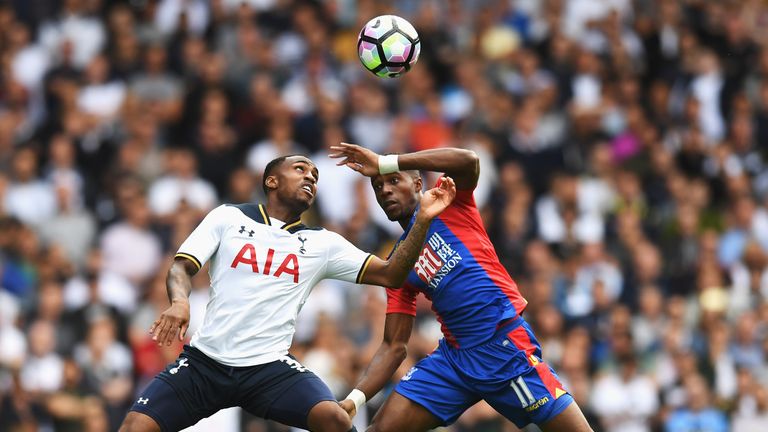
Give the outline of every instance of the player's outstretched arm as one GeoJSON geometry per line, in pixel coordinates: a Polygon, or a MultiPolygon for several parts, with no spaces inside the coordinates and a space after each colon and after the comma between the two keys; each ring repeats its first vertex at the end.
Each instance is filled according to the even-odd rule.
{"type": "Polygon", "coordinates": [[[347,398],[340,403],[350,416],[353,418],[360,406],[379,392],[384,387],[391,377],[407,356],[407,346],[414,323],[414,316],[401,313],[391,313],[386,316],[383,339],[381,344],[357,385],[347,398]]]}
{"type": "Polygon", "coordinates": [[[429,190],[422,194],[419,210],[414,224],[406,237],[387,261],[374,256],[365,270],[361,278],[361,283],[391,287],[400,287],[403,283],[413,266],[421,251],[431,220],[448,207],[456,196],[456,186],[452,178],[447,177],[439,186],[429,190]]]}
{"type": "Polygon", "coordinates": [[[479,159],[473,151],[456,148],[443,148],[396,155],[381,156],[371,150],[354,144],[342,143],[331,147],[333,152],[329,157],[341,159],[337,165],[344,165],[369,177],[399,170],[420,170],[442,172],[454,179],[458,190],[472,190],[476,187],[479,174],[479,159]]]}
{"type": "Polygon", "coordinates": [[[198,269],[194,263],[187,258],[176,257],[168,272],[166,280],[167,293],[171,304],[152,325],[150,332],[153,336],[153,340],[157,341],[158,345],[170,345],[177,336],[180,341],[184,339],[188,327],[190,316],[189,295],[191,291],[191,278],[197,273],[198,269]]]}

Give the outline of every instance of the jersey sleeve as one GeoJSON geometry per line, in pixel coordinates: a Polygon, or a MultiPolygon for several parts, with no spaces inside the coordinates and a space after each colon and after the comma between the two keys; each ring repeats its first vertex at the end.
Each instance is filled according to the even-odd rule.
{"type": "Polygon", "coordinates": [[[406,285],[398,289],[388,288],[386,289],[387,299],[387,314],[394,313],[401,313],[413,316],[416,316],[416,299],[418,292],[406,285]]]}
{"type": "Polygon", "coordinates": [[[365,271],[373,255],[359,249],[343,237],[335,233],[330,232],[328,259],[325,276],[327,278],[356,283],[361,283],[365,271]]]}
{"type": "Polygon", "coordinates": [[[206,216],[181,245],[175,256],[186,258],[193,262],[199,269],[206,263],[217,249],[220,243],[224,226],[224,214],[226,206],[222,205],[214,209],[210,212],[206,216]]]}

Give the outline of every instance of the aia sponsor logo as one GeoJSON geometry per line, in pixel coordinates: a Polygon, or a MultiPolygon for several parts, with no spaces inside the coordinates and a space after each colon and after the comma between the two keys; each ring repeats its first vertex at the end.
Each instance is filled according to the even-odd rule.
{"type": "Polygon", "coordinates": [[[298,283],[299,279],[299,262],[296,254],[290,253],[283,257],[279,265],[276,265],[275,254],[275,250],[270,248],[257,254],[256,246],[250,243],[245,243],[235,257],[231,264],[231,268],[235,269],[242,264],[248,268],[254,273],[258,273],[275,277],[287,276],[292,278],[294,283],[298,283]]]}

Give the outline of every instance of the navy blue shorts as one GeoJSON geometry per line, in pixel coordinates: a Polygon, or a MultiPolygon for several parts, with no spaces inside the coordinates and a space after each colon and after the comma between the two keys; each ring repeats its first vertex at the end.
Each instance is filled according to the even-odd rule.
{"type": "Polygon", "coordinates": [[[163,431],[177,431],[190,426],[224,408],[239,406],[254,415],[288,425],[306,429],[309,411],[320,401],[336,401],[329,388],[314,374],[289,355],[271,363],[247,367],[231,367],[220,364],[193,347],[186,345],[179,358],[154,378],[134,403],[130,410],[145,414],[154,419],[163,431]]]}
{"type": "Polygon", "coordinates": [[[442,339],[436,350],[418,363],[402,378],[395,391],[424,407],[445,424],[452,424],[468,408],[483,399],[498,412],[521,428],[531,423],[541,424],[553,419],[573,402],[572,396],[566,391],[552,368],[543,361],[540,347],[527,322],[521,316],[517,318],[498,330],[495,336],[485,344],[465,349],[454,349],[442,339]]]}

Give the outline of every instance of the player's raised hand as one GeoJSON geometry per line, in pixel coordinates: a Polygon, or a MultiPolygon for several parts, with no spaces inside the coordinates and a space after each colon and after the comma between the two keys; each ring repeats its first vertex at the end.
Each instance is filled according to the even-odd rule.
{"type": "Polygon", "coordinates": [[[420,202],[420,209],[416,217],[424,219],[431,219],[437,216],[451,204],[456,195],[456,186],[454,180],[450,177],[443,177],[440,185],[423,193],[420,202]]]}
{"type": "Polygon", "coordinates": [[[333,153],[328,156],[335,159],[342,159],[336,164],[339,166],[346,166],[366,176],[371,177],[379,174],[379,167],[378,163],[379,155],[371,150],[357,145],[345,143],[340,143],[339,145],[330,147],[333,153]]]}
{"type": "Polygon", "coordinates": [[[174,301],[168,309],[166,309],[154,323],[150,329],[150,334],[153,335],[152,339],[157,342],[159,346],[166,345],[170,345],[177,336],[180,341],[183,341],[187,330],[190,317],[190,310],[188,302],[180,302],[174,301]]]}

